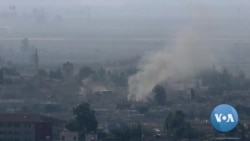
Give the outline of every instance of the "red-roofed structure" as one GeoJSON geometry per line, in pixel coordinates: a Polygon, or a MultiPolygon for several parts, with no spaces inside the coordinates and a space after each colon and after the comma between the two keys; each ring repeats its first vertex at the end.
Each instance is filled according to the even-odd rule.
{"type": "Polygon", "coordinates": [[[46,141],[59,140],[59,134],[64,128],[64,123],[66,123],[62,120],[51,117],[44,116],[35,114],[16,114],[4,113],[0,113],[0,141],[46,141]]]}

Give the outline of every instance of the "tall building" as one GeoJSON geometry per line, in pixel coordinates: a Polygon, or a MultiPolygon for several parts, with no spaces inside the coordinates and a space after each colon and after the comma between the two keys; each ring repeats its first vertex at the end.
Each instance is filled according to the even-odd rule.
{"type": "Polygon", "coordinates": [[[62,69],[64,80],[68,82],[72,80],[74,76],[74,65],[72,63],[68,62],[67,62],[63,64],[63,69],[62,69]]]}
{"type": "Polygon", "coordinates": [[[33,114],[17,114],[4,113],[0,114],[0,141],[56,141],[60,139],[60,133],[64,128],[64,121],[54,118],[50,117],[33,114]]]}

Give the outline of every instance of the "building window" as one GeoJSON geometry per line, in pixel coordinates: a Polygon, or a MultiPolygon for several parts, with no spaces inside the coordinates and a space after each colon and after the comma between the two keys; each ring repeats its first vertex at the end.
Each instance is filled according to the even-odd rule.
{"type": "Polygon", "coordinates": [[[24,127],[30,128],[31,126],[31,124],[27,123],[23,125],[25,126],[24,127]]]}
{"type": "Polygon", "coordinates": [[[31,131],[30,130],[26,130],[25,132],[24,130],[24,135],[30,135],[31,133],[31,131]]]}
{"type": "Polygon", "coordinates": [[[15,123],[14,126],[16,127],[20,127],[20,124],[19,123],[15,123]]]}
{"type": "Polygon", "coordinates": [[[1,123],[1,126],[0,127],[7,127],[7,124],[5,123],[1,123]]]}
{"type": "Polygon", "coordinates": [[[14,135],[18,135],[21,134],[17,131],[14,131],[13,133],[14,135]]]}
{"type": "Polygon", "coordinates": [[[9,123],[8,122],[7,127],[12,127],[12,125],[13,124],[9,123]]]}

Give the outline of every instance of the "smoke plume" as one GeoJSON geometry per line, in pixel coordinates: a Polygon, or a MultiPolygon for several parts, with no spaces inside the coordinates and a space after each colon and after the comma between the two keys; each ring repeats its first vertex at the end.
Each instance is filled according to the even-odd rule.
{"type": "Polygon", "coordinates": [[[84,84],[80,87],[79,94],[84,95],[88,94],[89,93],[93,93],[97,91],[103,91],[110,90],[108,87],[103,84],[99,83],[97,83],[91,78],[87,78],[83,80],[82,79],[82,84],[84,84]]]}
{"type": "Polygon", "coordinates": [[[173,80],[180,80],[195,77],[196,74],[211,67],[215,60],[212,52],[208,49],[206,45],[202,44],[200,37],[200,35],[196,34],[192,34],[191,35],[189,31],[187,34],[183,35],[176,40],[173,47],[170,49],[167,47],[151,55],[140,65],[139,70],[136,74],[130,77],[128,82],[129,86],[129,90],[128,99],[136,101],[144,101],[151,97],[151,92],[154,86],[170,78],[173,80]]]}

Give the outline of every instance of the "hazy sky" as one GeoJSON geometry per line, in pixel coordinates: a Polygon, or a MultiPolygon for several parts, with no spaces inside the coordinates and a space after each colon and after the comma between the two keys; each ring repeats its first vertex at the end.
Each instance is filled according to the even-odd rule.
{"type": "Polygon", "coordinates": [[[187,30],[197,32],[202,32],[205,37],[212,37],[226,42],[229,40],[234,43],[242,42],[242,40],[248,42],[250,31],[249,25],[250,25],[250,0],[0,0],[0,43],[5,46],[16,47],[20,46],[20,40],[24,38],[29,38],[32,44],[38,47],[45,47],[49,48],[66,46],[81,48],[83,46],[91,48],[111,47],[115,46],[126,47],[147,47],[152,48],[156,46],[162,46],[164,42],[169,43],[169,40],[181,34],[187,30]],[[60,41],[61,38],[70,39],[67,43],[60,41]],[[82,42],[77,43],[71,40],[76,38],[82,42]],[[15,10],[11,10],[9,6],[15,6],[15,10]],[[102,38],[108,38],[108,40],[102,40],[102,38]],[[16,42],[12,41],[13,37],[16,42]],[[51,39],[48,42],[47,38],[51,39]]]}
{"type": "MultiPolygon", "coordinates": [[[[235,34],[242,34],[246,35],[250,32],[248,28],[250,21],[249,12],[250,14],[250,0],[244,0],[237,1],[233,0],[184,0],[180,1],[174,0],[0,0],[0,27],[9,27],[9,29],[25,29],[24,33],[30,31],[36,31],[37,33],[41,33],[40,28],[43,32],[48,31],[54,32],[52,30],[77,33],[80,29],[85,31],[85,33],[94,33],[97,31],[101,31],[101,33],[110,32],[110,34],[121,34],[116,32],[123,30],[129,34],[133,31],[137,33],[144,32],[151,32],[152,34],[155,32],[168,32],[168,34],[174,34],[186,28],[190,28],[190,25],[194,26],[194,23],[202,22],[202,24],[209,26],[217,32],[228,34],[228,32],[235,34]],[[55,23],[59,16],[63,20],[59,23],[55,23]],[[10,6],[14,5],[16,10],[10,10],[10,6]],[[34,13],[34,9],[38,9],[38,12],[34,13]]],[[[57,33],[61,35],[63,33],[57,33]]]]}
{"type": "Polygon", "coordinates": [[[201,8],[205,8],[213,10],[233,10],[234,8],[238,8],[243,9],[248,8],[250,3],[248,0],[240,0],[238,1],[232,0],[187,0],[183,1],[169,0],[0,0],[1,4],[1,11],[3,11],[5,6],[8,10],[8,5],[14,5],[18,8],[22,9],[26,7],[40,7],[53,6],[55,7],[60,6],[64,6],[68,7],[73,6],[88,6],[93,7],[97,6],[112,7],[124,7],[129,6],[126,8],[132,7],[151,8],[155,8],[155,10],[164,8],[166,10],[169,8],[174,9],[178,9],[177,11],[181,11],[180,12],[186,8],[194,7],[201,8]],[[183,9],[179,9],[177,8],[185,8],[183,9]]]}

